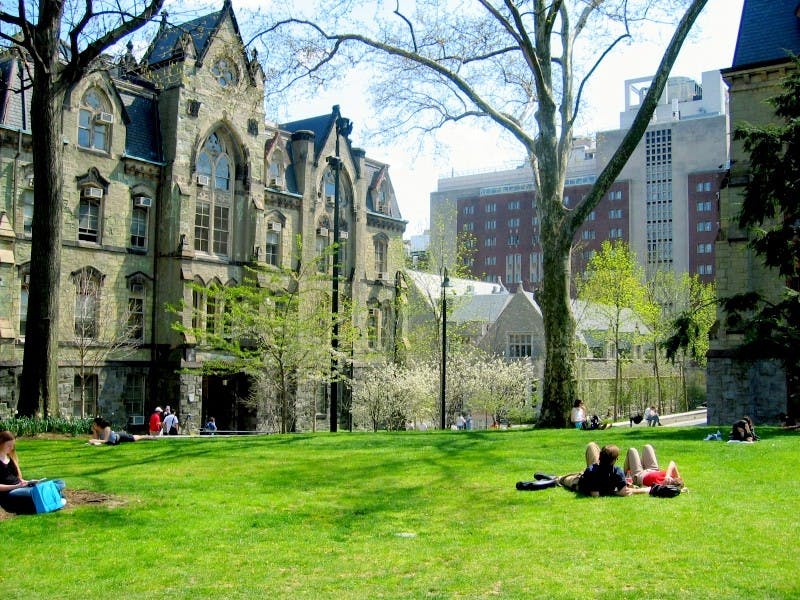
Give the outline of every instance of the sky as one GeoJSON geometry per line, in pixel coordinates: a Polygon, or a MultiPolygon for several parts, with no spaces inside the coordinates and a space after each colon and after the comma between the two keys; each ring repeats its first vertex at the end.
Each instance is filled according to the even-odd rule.
{"type": "MultiPolygon", "coordinates": [[[[428,150],[420,153],[408,151],[413,144],[380,145],[367,134],[377,117],[370,105],[366,90],[366,76],[362,73],[345,81],[343,85],[315,95],[314,100],[288,106],[277,118],[280,123],[330,113],[332,106],[338,104],[343,115],[353,121],[353,131],[350,137],[353,145],[364,149],[369,157],[390,165],[389,173],[397,196],[403,218],[408,221],[405,238],[422,233],[429,226],[429,196],[436,190],[438,177],[473,171],[495,170],[519,164],[524,160],[522,145],[492,132],[465,124],[449,126],[436,133],[436,144],[427,144],[428,150]],[[491,157],[487,158],[486,148],[491,148],[491,157]]],[[[579,122],[574,135],[587,135],[619,127],[619,113],[624,110],[624,84],[626,80],[654,75],[668,40],[658,39],[648,43],[638,43],[620,47],[601,64],[584,93],[579,122]]],[[[742,8],[744,0],[709,0],[686,41],[672,71],[672,76],[687,76],[699,81],[702,72],[731,66],[742,8]]],[[[234,0],[234,8],[251,4],[250,0],[234,0]]]]}

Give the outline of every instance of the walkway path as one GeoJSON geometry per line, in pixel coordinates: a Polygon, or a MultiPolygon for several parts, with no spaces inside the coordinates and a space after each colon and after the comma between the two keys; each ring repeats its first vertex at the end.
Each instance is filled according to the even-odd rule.
{"type": "MultiPolygon", "coordinates": [[[[663,426],[703,426],[707,424],[707,409],[703,408],[692,411],[681,413],[674,413],[661,416],[660,420],[663,426]]],[[[613,427],[630,427],[630,420],[614,422],[613,427]]],[[[640,424],[633,426],[638,427],[648,427],[647,422],[643,420],[640,424]]]]}

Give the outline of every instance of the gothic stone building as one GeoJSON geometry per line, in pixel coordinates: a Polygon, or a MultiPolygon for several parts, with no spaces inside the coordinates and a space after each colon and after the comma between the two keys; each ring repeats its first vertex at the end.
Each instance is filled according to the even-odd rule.
{"type": "MultiPolygon", "coordinates": [[[[760,126],[775,120],[774,110],[765,100],[779,94],[781,82],[793,64],[787,52],[800,53],[800,7],[797,0],[745,0],[732,66],[722,72],[730,91],[730,115],[733,126],[746,122],[760,126]]],[[[718,319],[719,331],[710,348],[708,364],[708,421],[712,424],[726,424],[748,413],[758,422],[776,422],[779,413],[796,411],[796,390],[794,407],[789,405],[791,395],[784,370],[779,362],[754,358],[751,362],[736,361],[733,350],[742,342],[742,332],[727,327],[724,313],[719,309],[718,319]]],[[[729,183],[720,193],[720,229],[716,250],[718,297],[723,298],[748,291],[757,291],[769,297],[779,298],[787,283],[775,271],[766,269],[760,257],[755,256],[748,245],[748,233],[736,226],[748,175],[748,158],[740,141],[732,145],[729,183]]]]}
{"type": "MultiPolygon", "coordinates": [[[[327,158],[340,149],[341,294],[365,311],[354,311],[355,328],[368,333],[354,345],[354,354],[392,346],[389,327],[379,326],[392,319],[394,273],[401,267],[404,225],[385,164],[367,158],[336,125],[341,116],[337,105],[330,114],[277,127],[265,121],[263,72],[255,57],[246,54],[230,1],[218,11],[173,28],[163,23],[141,61],[131,54],[92,73],[68,92],[63,110],[64,148],[63,196],[64,205],[59,370],[59,411],[64,415],[104,414],[118,426],[142,425],[155,405],[171,405],[192,430],[213,414],[221,429],[254,430],[264,425],[260,415],[240,401],[248,395],[245,376],[200,376],[194,368],[215,355],[172,327],[176,320],[192,328],[192,312],[167,310],[167,306],[194,307],[213,321],[217,308],[196,287],[242,283],[247,265],[291,267],[294,261],[311,261],[332,242],[335,178],[327,158]],[[114,343],[122,337],[137,340],[137,345],[114,343]],[[301,257],[295,256],[298,235],[303,240],[301,257]]],[[[24,345],[29,261],[34,204],[27,71],[18,55],[8,54],[0,63],[0,412],[15,413],[24,345]]],[[[327,422],[325,393],[318,390],[318,421],[327,422]]]]}

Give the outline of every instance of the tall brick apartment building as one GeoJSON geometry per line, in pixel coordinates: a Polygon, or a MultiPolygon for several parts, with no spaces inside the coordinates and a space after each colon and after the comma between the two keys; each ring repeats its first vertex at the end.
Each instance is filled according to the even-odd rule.
{"type": "MultiPolygon", "coordinates": [[[[718,228],[718,191],[727,166],[728,152],[727,102],[719,71],[704,72],[701,84],[684,77],[671,78],[647,132],[613,186],[576,234],[572,251],[573,272],[580,272],[604,240],[624,240],[630,244],[645,268],[697,273],[706,282],[714,280],[714,242],[718,228]]],[[[518,168],[439,179],[437,191],[431,194],[432,247],[438,247],[437,235],[443,235],[443,243],[452,243],[457,232],[466,232],[474,245],[470,266],[475,277],[536,290],[542,280],[542,257],[538,234],[539,219],[532,174],[527,164],[518,168]]],[[[574,139],[564,194],[565,206],[575,206],[588,191],[624,136],[650,83],[650,78],[628,80],[625,85],[626,106],[620,117],[620,129],[597,133],[596,140],[580,138],[574,139]]]]}
{"type": "MultiPolygon", "coordinates": [[[[192,286],[230,285],[243,281],[246,265],[291,267],[296,260],[309,261],[332,240],[334,177],[326,158],[335,154],[339,106],[327,115],[278,126],[265,121],[263,74],[260,64],[245,51],[230,1],[225,0],[222,9],[174,28],[163,23],[141,61],[130,52],[120,61],[95,71],[68,92],[64,108],[64,205],[58,407],[63,415],[105,414],[118,426],[141,424],[156,405],[171,405],[191,429],[213,414],[221,429],[255,429],[263,425],[262,416],[241,401],[249,395],[246,376],[205,377],[185,370],[215,356],[172,329],[176,318],[191,327],[191,314],[166,311],[167,304],[200,308],[212,323],[218,309],[192,286]],[[102,349],[122,313],[139,345],[135,350],[108,353],[90,365],[84,397],[78,392],[81,343],[102,349]],[[302,257],[295,256],[295,237],[304,239],[302,257]]],[[[14,414],[17,398],[25,334],[31,223],[34,207],[27,71],[16,53],[0,58],[0,412],[14,414]]],[[[343,295],[365,309],[357,313],[355,326],[370,333],[353,352],[393,343],[380,323],[391,322],[394,273],[401,267],[403,222],[386,165],[371,159],[340,135],[340,177],[343,295]]],[[[315,390],[317,419],[326,423],[328,406],[325,391],[315,390]]]]}

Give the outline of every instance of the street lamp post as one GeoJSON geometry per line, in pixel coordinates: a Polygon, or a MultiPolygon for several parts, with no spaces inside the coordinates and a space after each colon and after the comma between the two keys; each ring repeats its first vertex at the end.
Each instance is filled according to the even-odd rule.
{"type": "Polygon", "coordinates": [[[441,410],[440,427],[443,431],[446,427],[446,376],[447,354],[447,308],[446,291],[450,284],[446,266],[443,270],[443,275],[441,285],[441,292],[442,334],[442,346],[441,369],[440,392],[440,408],[441,410]]]}
{"type": "Polygon", "coordinates": [[[340,241],[340,172],[342,162],[340,156],[340,136],[348,137],[352,131],[352,124],[350,120],[339,116],[338,105],[335,109],[337,115],[336,122],[335,156],[327,158],[328,163],[334,168],[334,179],[333,252],[332,281],[332,326],[331,345],[332,349],[331,366],[330,399],[330,432],[338,431],[339,369],[338,351],[339,343],[339,328],[338,323],[339,311],[340,241]]]}

